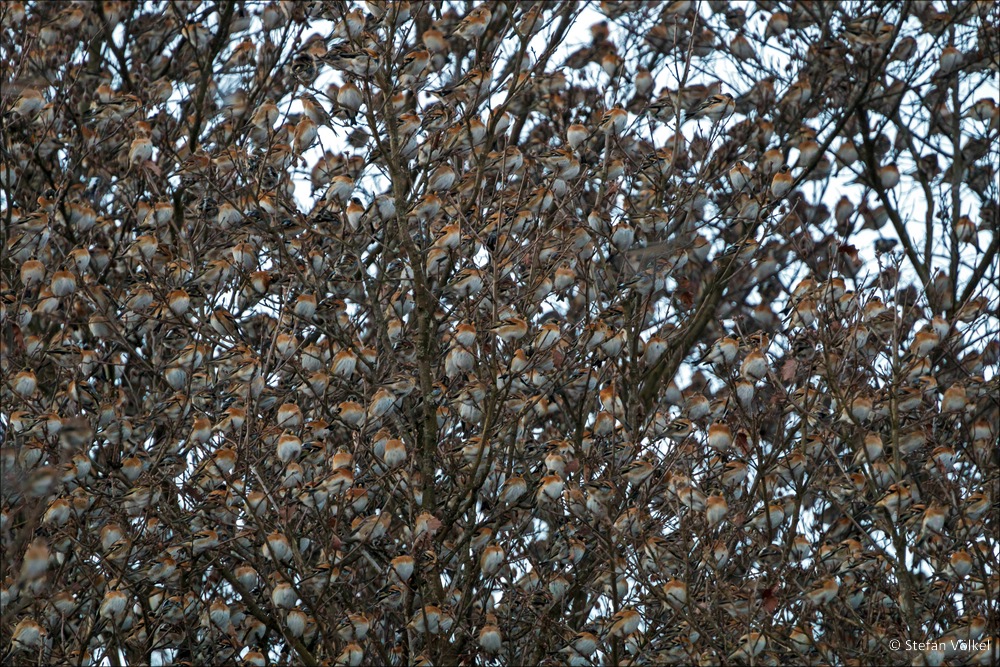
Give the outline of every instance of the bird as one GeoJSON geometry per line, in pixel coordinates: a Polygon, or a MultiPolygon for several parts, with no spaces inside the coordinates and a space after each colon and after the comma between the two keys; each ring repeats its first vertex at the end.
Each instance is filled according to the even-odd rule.
{"type": "Polygon", "coordinates": [[[346,43],[344,47],[331,49],[324,55],[323,60],[336,69],[341,71],[348,72],[359,77],[369,76],[378,69],[381,59],[379,53],[373,49],[365,48],[358,50],[352,50],[346,43]]]}
{"type": "Polygon", "coordinates": [[[575,123],[568,126],[566,130],[566,144],[572,152],[578,149],[591,134],[584,124],[575,123]]]}
{"type": "Polygon", "coordinates": [[[788,165],[783,165],[774,175],[771,182],[770,189],[771,194],[776,198],[781,198],[791,190],[795,180],[788,165]]]}
{"type": "Polygon", "coordinates": [[[136,136],[131,143],[128,155],[128,161],[130,165],[142,165],[152,158],[153,154],[153,147],[152,140],[147,136],[136,136]]]}
{"type": "Polygon", "coordinates": [[[458,24],[452,34],[468,41],[474,40],[482,36],[485,32],[492,18],[492,13],[487,4],[481,4],[472,9],[458,24]]]}
{"type": "Polygon", "coordinates": [[[761,510],[748,518],[748,525],[762,532],[769,532],[774,530],[784,522],[785,517],[785,513],[783,505],[778,503],[769,503],[766,508],[761,510]]]}
{"type": "Polygon", "coordinates": [[[494,543],[489,545],[485,548],[480,556],[480,568],[482,573],[486,576],[494,576],[498,572],[506,557],[506,555],[502,547],[494,543]]]}
{"type": "Polygon", "coordinates": [[[445,164],[438,167],[428,176],[427,185],[428,189],[432,191],[448,191],[456,181],[457,177],[457,172],[449,165],[445,164]]]}
{"type": "Polygon", "coordinates": [[[900,183],[900,173],[897,165],[893,164],[881,165],[877,170],[876,176],[882,188],[887,189],[891,189],[900,183]]]}
{"type": "Polygon", "coordinates": [[[857,46],[869,47],[878,44],[883,44],[891,39],[895,29],[894,25],[886,21],[877,14],[872,14],[847,22],[843,28],[843,34],[848,41],[857,46]]]}
{"type": "Polygon", "coordinates": [[[598,131],[604,134],[610,134],[619,135],[624,129],[628,120],[628,114],[624,109],[616,107],[608,110],[602,116],[598,125],[598,131]]]}
{"type": "Polygon", "coordinates": [[[499,503],[506,506],[515,504],[522,497],[527,493],[527,484],[524,478],[519,475],[514,475],[505,481],[498,495],[498,499],[499,503]]]}
{"type": "Polygon", "coordinates": [[[539,505],[544,505],[561,498],[565,484],[562,478],[554,474],[550,474],[541,478],[536,493],[536,500],[539,505]]]}
{"type": "Polygon", "coordinates": [[[662,590],[665,600],[672,606],[676,608],[684,607],[688,601],[688,589],[687,584],[683,580],[674,578],[669,580],[662,585],[662,590]]]}
{"type": "Polygon", "coordinates": [[[752,180],[752,171],[741,161],[737,161],[731,168],[728,173],[728,178],[734,191],[738,192],[744,189],[752,180]]]}
{"type": "Polygon", "coordinates": [[[362,646],[356,642],[349,642],[345,646],[334,661],[334,665],[345,667],[357,667],[362,664],[364,657],[364,650],[362,646]]]}
{"type": "Polygon", "coordinates": [[[714,528],[721,523],[728,513],[729,508],[725,497],[719,492],[715,492],[708,496],[705,502],[705,514],[706,522],[710,528],[714,528]]]}
{"type": "Polygon", "coordinates": [[[21,118],[33,116],[39,112],[45,103],[45,99],[41,92],[33,88],[23,88],[11,107],[10,112],[16,114],[21,118]]]}
{"type": "Polygon", "coordinates": [[[890,486],[888,490],[874,505],[884,510],[893,521],[897,520],[902,512],[908,508],[912,502],[912,496],[911,485],[908,481],[904,480],[890,486]]]}
{"type": "Polygon", "coordinates": [[[833,600],[837,595],[840,589],[840,585],[835,577],[831,576],[827,576],[818,582],[815,586],[805,593],[804,597],[812,606],[817,607],[823,606],[833,600]]]}
{"type": "Polygon", "coordinates": [[[708,98],[685,114],[685,120],[694,120],[703,118],[707,118],[716,123],[731,115],[735,109],[735,100],[729,93],[722,93],[708,98]]]}
{"type": "Polygon", "coordinates": [[[734,362],[739,351],[739,343],[736,339],[729,336],[725,336],[716,340],[704,355],[703,360],[707,360],[709,363],[727,366],[734,362]]]}
{"type": "Polygon", "coordinates": [[[318,135],[318,131],[319,125],[306,113],[296,125],[293,132],[292,143],[292,149],[297,155],[301,155],[304,151],[311,147],[318,135]]]}
{"type": "Polygon", "coordinates": [[[337,106],[346,112],[346,117],[350,119],[355,117],[364,103],[364,99],[360,88],[352,82],[348,81],[339,87],[336,98],[337,106]]]}
{"type": "Polygon", "coordinates": [[[978,121],[986,123],[991,127],[995,128],[1000,117],[1000,109],[994,99],[990,98],[981,98],[971,105],[962,118],[971,118],[978,121]]]}
{"type": "Polygon", "coordinates": [[[694,430],[694,424],[688,418],[677,418],[668,423],[663,430],[663,435],[675,440],[681,441],[688,437],[694,430]]]}
{"type": "Polygon", "coordinates": [[[31,397],[35,392],[38,386],[37,378],[34,372],[30,370],[21,370],[13,376],[10,382],[11,388],[15,393],[24,398],[31,397]]]}
{"type": "Polygon", "coordinates": [[[793,110],[801,107],[812,98],[812,83],[807,79],[799,79],[790,85],[788,89],[779,102],[779,106],[789,108],[793,110]]]}
{"type": "MultiPolygon", "coordinates": [[[[447,86],[430,92],[444,100],[476,99],[487,91],[492,81],[493,71],[488,67],[482,66],[471,69],[454,83],[447,86]]],[[[464,137],[464,128],[461,129],[464,137]]]]}
{"type": "Polygon", "coordinates": [[[526,10],[522,12],[518,20],[515,30],[517,34],[526,37],[534,36],[543,26],[543,21],[542,19],[545,8],[541,5],[530,5],[526,10]]]}
{"type": "Polygon", "coordinates": [[[761,349],[755,349],[746,355],[740,367],[740,373],[748,382],[756,382],[767,376],[769,369],[767,358],[761,349]]]}
{"type": "Polygon", "coordinates": [[[638,629],[642,619],[640,614],[636,609],[629,607],[625,607],[611,616],[609,620],[606,632],[607,636],[620,638],[630,635],[638,629]]]}
{"type": "Polygon", "coordinates": [[[653,475],[655,470],[652,463],[643,459],[637,459],[623,466],[621,473],[632,486],[639,486],[653,475]]]}
{"type": "Polygon", "coordinates": [[[787,13],[780,11],[776,11],[771,14],[768,20],[765,30],[765,41],[769,40],[771,36],[780,37],[789,27],[790,23],[790,19],[787,13]]]}
{"type": "Polygon", "coordinates": [[[972,570],[973,562],[971,555],[965,550],[959,550],[954,552],[949,556],[948,561],[944,569],[944,574],[955,579],[962,579],[968,575],[972,570]]]}
{"type": "Polygon", "coordinates": [[[99,616],[103,618],[110,619],[117,623],[121,621],[128,605],[128,598],[126,594],[119,590],[108,590],[105,594],[99,608],[99,616]]]}
{"type": "Polygon", "coordinates": [[[480,630],[478,636],[478,642],[485,652],[489,654],[495,654],[499,653],[503,645],[503,638],[495,615],[491,614],[487,614],[487,621],[480,630]]]}
{"type": "Polygon", "coordinates": [[[661,120],[668,121],[677,115],[678,111],[678,94],[674,91],[667,89],[646,106],[646,113],[650,113],[654,117],[661,120]]]}
{"type": "Polygon", "coordinates": [[[763,633],[757,632],[750,632],[740,637],[739,642],[739,647],[727,659],[732,662],[745,662],[749,663],[763,652],[767,646],[767,637],[763,633]]]}
{"type": "Polygon", "coordinates": [[[970,617],[963,617],[956,620],[948,632],[938,638],[937,643],[943,646],[946,658],[956,656],[968,649],[962,643],[974,642],[984,635],[987,624],[986,617],[979,615],[970,617]]]}
{"type": "Polygon", "coordinates": [[[431,60],[431,54],[429,50],[425,49],[415,49],[404,56],[401,62],[401,68],[404,75],[415,78],[420,77],[427,68],[431,60]]]}
{"type": "Polygon", "coordinates": [[[599,640],[596,634],[588,630],[583,630],[576,633],[572,638],[567,641],[566,645],[559,649],[558,653],[564,656],[571,665],[579,665],[580,667],[591,664],[589,659],[596,651],[599,645],[599,640]]]}
{"type": "Polygon", "coordinates": [[[48,633],[45,628],[32,618],[26,617],[20,620],[15,626],[11,637],[12,647],[14,651],[24,652],[35,651],[39,649],[48,633]]]}

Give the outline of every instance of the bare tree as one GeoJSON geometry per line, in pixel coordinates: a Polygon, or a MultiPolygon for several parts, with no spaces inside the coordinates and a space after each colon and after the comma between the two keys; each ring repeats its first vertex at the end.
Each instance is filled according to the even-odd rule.
{"type": "Polygon", "coordinates": [[[998,314],[1000,11],[990,2],[961,0],[562,2],[109,0],[0,3],[2,291],[0,654],[4,664],[570,664],[996,664],[1000,631],[997,504],[1000,329],[998,314]]]}

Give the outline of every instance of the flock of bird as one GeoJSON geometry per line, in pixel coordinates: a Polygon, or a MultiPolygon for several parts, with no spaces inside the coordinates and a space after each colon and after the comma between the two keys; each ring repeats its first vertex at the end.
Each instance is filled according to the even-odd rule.
{"type": "Polygon", "coordinates": [[[847,3],[601,2],[587,42],[561,56],[535,39],[564,43],[582,8],[572,3],[502,2],[460,7],[419,2],[173,2],[161,13],[108,0],[60,5],[11,2],[0,8],[5,54],[17,49],[25,62],[17,94],[3,98],[3,381],[1,655],[16,662],[140,660],[165,651],[176,662],[367,664],[841,664],[897,659],[892,639],[928,640],[934,646],[912,654],[927,665],[996,662],[998,402],[995,294],[926,261],[906,238],[899,202],[904,184],[944,185],[980,199],[978,220],[959,210],[946,234],[955,257],[995,258],[998,230],[994,157],[1000,113],[990,97],[954,106],[955,80],[996,72],[998,31],[990,3],[901,2],[852,16],[847,3]],[[742,95],[703,75],[718,51],[755,80],[742,95]],[[683,85],[656,91],[654,71],[682,56],[702,65],[683,85]],[[961,170],[915,150],[960,131],[961,170]],[[915,108],[905,75],[930,53],[938,57],[915,108]],[[861,230],[880,232],[877,275],[852,242],[861,230]],[[832,210],[816,195],[834,175],[857,179],[832,210]],[[932,118],[920,132],[885,134],[902,109],[932,118]],[[783,50],[797,69],[787,77],[769,67],[764,48],[783,50]],[[294,182],[301,175],[313,186],[312,208],[299,205],[294,182]],[[333,28],[305,36],[319,19],[333,28]]]}

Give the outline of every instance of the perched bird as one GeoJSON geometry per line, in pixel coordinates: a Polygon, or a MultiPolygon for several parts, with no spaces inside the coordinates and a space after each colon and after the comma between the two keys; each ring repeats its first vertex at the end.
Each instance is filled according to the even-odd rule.
{"type": "Polygon", "coordinates": [[[11,107],[10,111],[15,114],[23,118],[33,116],[40,111],[45,103],[45,99],[41,92],[33,88],[23,88],[11,107]]]}
{"type": "Polygon", "coordinates": [[[487,91],[492,81],[493,72],[489,67],[476,67],[471,69],[454,83],[447,86],[431,92],[444,100],[461,99],[477,99],[487,91]]]}
{"type": "Polygon", "coordinates": [[[598,125],[598,129],[601,133],[619,135],[624,129],[628,119],[628,114],[623,108],[612,108],[603,114],[598,125]]]}
{"type": "Polygon", "coordinates": [[[713,528],[721,523],[728,513],[729,509],[728,504],[724,496],[720,493],[716,492],[706,498],[705,505],[705,514],[706,522],[710,528],[713,528]]]}
{"type": "Polygon", "coordinates": [[[765,41],[772,37],[780,37],[789,28],[790,22],[789,15],[781,11],[774,11],[771,15],[765,28],[765,41]]]}
{"type": "Polygon", "coordinates": [[[817,607],[825,605],[834,599],[837,595],[840,589],[840,585],[835,577],[829,576],[819,581],[816,586],[805,593],[805,598],[812,606],[817,607]]]}
{"type": "Polygon", "coordinates": [[[472,9],[458,24],[452,34],[467,40],[473,40],[482,36],[488,27],[492,17],[492,12],[487,4],[480,4],[472,9]]]}
{"type": "Polygon", "coordinates": [[[876,176],[882,188],[887,189],[891,189],[898,185],[900,180],[900,173],[898,167],[894,164],[889,164],[878,167],[876,176]]]}
{"type": "Polygon", "coordinates": [[[44,639],[48,634],[44,627],[32,619],[27,617],[21,619],[14,628],[11,639],[12,645],[12,650],[20,652],[27,652],[36,651],[41,645],[44,639]]]}
{"type": "Polygon", "coordinates": [[[741,191],[749,184],[752,178],[752,171],[741,161],[737,161],[727,174],[731,185],[735,191],[741,191]]]}
{"type": "Polygon", "coordinates": [[[618,611],[610,618],[606,631],[607,636],[612,637],[624,637],[629,635],[637,630],[641,622],[641,616],[638,611],[633,608],[627,607],[618,611]]]}
{"type": "Polygon", "coordinates": [[[490,613],[487,617],[488,622],[482,626],[479,632],[478,637],[479,644],[487,654],[495,654],[499,653],[503,645],[502,635],[495,616],[490,613]]]}
{"type": "Polygon", "coordinates": [[[854,45],[868,47],[888,42],[892,37],[896,27],[892,24],[887,22],[879,14],[872,14],[848,22],[844,25],[843,34],[848,41],[854,45]]]}
{"type": "Polygon", "coordinates": [[[512,342],[521,339],[528,335],[528,322],[522,317],[507,317],[495,324],[490,330],[499,338],[505,342],[512,342]]]}
{"type": "Polygon", "coordinates": [[[713,95],[686,113],[685,120],[692,120],[696,119],[707,118],[716,123],[731,115],[735,109],[736,104],[734,98],[726,92],[722,94],[713,95]]]}
{"type": "Polygon", "coordinates": [[[769,365],[766,357],[763,351],[759,349],[755,349],[746,355],[740,367],[740,374],[747,380],[751,382],[756,382],[766,377],[769,371],[769,365]]]}
{"type": "Polygon", "coordinates": [[[767,646],[767,637],[763,633],[757,632],[751,632],[740,637],[739,646],[727,659],[732,662],[742,662],[749,663],[763,652],[767,646]]]}
{"type": "Polygon", "coordinates": [[[592,632],[584,630],[575,634],[559,652],[564,656],[571,665],[589,665],[591,656],[595,653],[599,645],[599,638],[592,632]]]}
{"type": "Polygon", "coordinates": [[[776,198],[780,198],[790,191],[794,183],[795,178],[791,175],[789,165],[783,165],[773,177],[771,183],[770,190],[772,195],[776,198]]]}
{"type": "Polygon", "coordinates": [[[130,165],[142,165],[151,159],[153,155],[153,144],[149,136],[137,136],[131,143],[128,156],[128,161],[130,165]]]}

